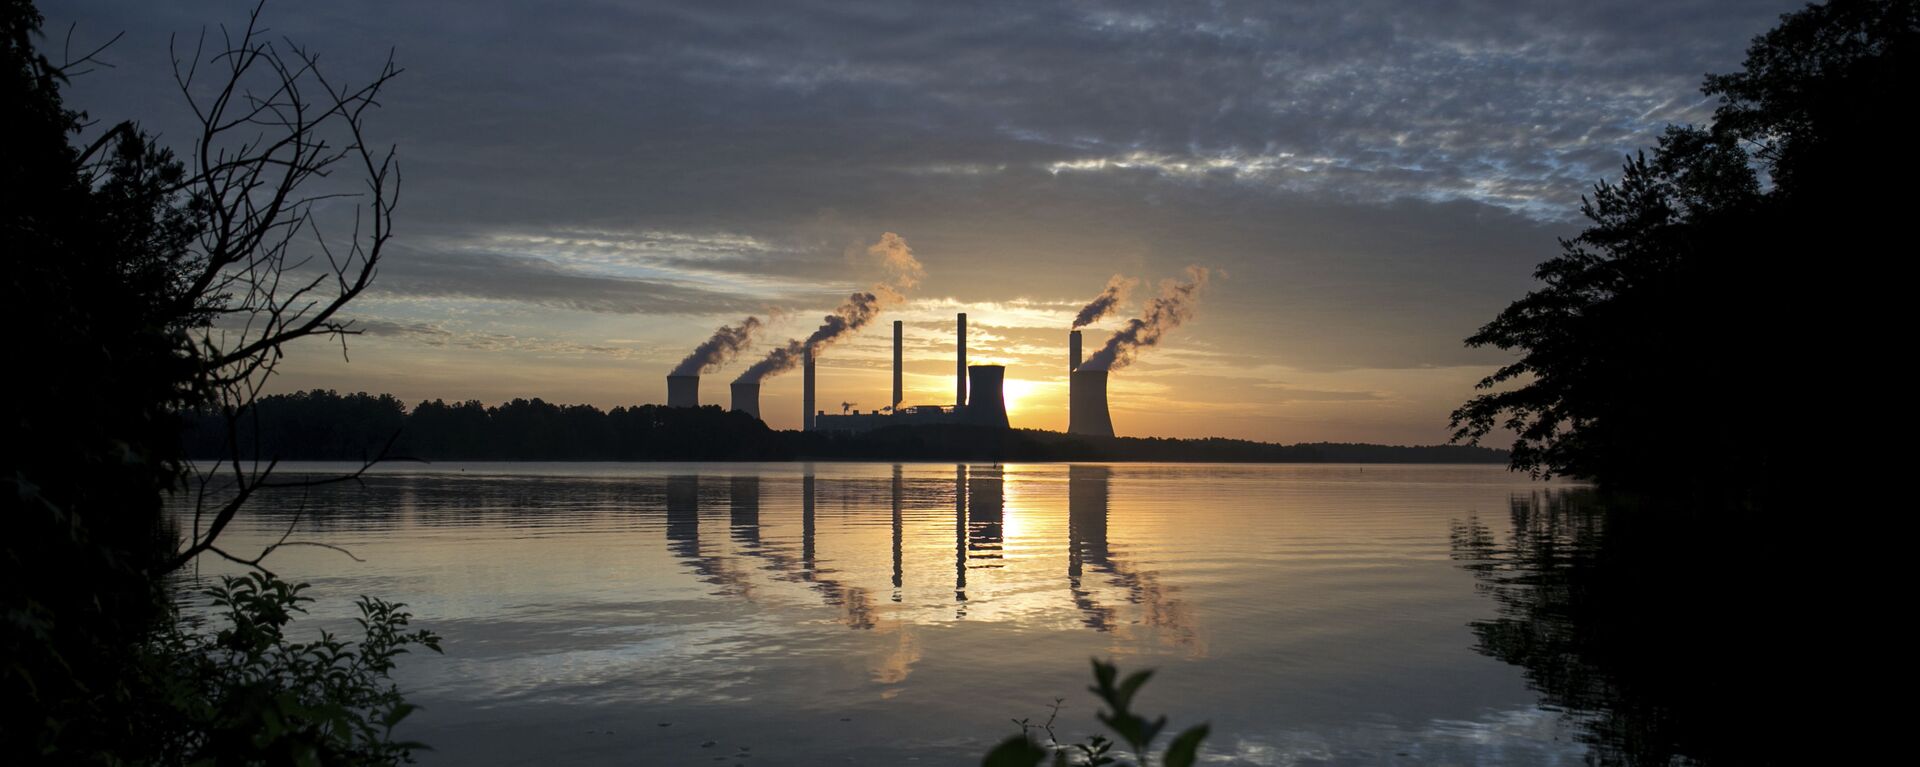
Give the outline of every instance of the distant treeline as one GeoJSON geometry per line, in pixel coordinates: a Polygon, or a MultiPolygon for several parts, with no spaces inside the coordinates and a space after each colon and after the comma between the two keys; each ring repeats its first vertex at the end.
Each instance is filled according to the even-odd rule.
{"type": "Polygon", "coordinates": [[[599,460],[792,460],[796,459],[1078,461],[1445,463],[1507,463],[1505,450],[1452,445],[1414,447],[1332,443],[1284,445],[1227,439],[1100,438],[1023,429],[1000,431],[975,426],[892,427],[864,434],[776,432],[754,417],[709,406],[693,409],[646,405],[601,410],[589,405],[557,405],[538,399],[516,399],[500,405],[432,400],[409,409],[394,396],[315,390],[261,398],[236,424],[235,440],[229,440],[227,420],[215,413],[187,414],[186,453],[197,459],[226,459],[238,443],[242,457],[289,460],[362,460],[380,455],[436,461],[599,460]]]}

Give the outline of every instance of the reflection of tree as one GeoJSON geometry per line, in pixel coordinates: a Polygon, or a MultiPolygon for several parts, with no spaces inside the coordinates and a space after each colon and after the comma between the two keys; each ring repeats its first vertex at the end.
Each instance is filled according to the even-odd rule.
{"type": "Polygon", "coordinates": [[[1785,630],[1800,613],[1786,576],[1773,574],[1772,545],[1738,529],[1687,522],[1689,515],[1638,508],[1607,512],[1589,490],[1518,495],[1511,502],[1511,531],[1504,543],[1475,517],[1452,526],[1452,554],[1497,604],[1497,618],[1471,622],[1479,652],[1520,667],[1547,705],[1561,709],[1580,730],[1595,763],[1629,765],[1692,762],[1750,764],[1783,761],[1780,737],[1802,727],[1781,691],[1793,688],[1794,656],[1807,652],[1785,630]]]}

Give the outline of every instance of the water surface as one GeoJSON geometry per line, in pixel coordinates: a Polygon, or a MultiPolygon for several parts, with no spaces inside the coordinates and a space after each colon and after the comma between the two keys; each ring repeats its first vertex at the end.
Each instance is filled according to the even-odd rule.
{"type": "MultiPolygon", "coordinates": [[[[1044,719],[1056,697],[1066,699],[1057,730],[1072,740],[1094,731],[1088,657],[1160,669],[1139,700],[1145,709],[1170,714],[1174,729],[1210,720],[1209,762],[1228,764],[1579,764],[1587,754],[1573,720],[1543,706],[1521,670],[1477,652],[1472,624],[1494,619],[1497,605],[1477,590],[1473,569],[1456,563],[1458,531],[1503,521],[1514,501],[1556,490],[1492,466],[1282,465],[690,464],[452,464],[386,467],[359,484],[283,493],[251,507],[224,539],[236,551],[271,543],[299,516],[296,537],[349,548],[362,562],[320,548],[280,549],[268,563],[283,576],[312,582],[317,626],[350,617],[352,595],[366,593],[408,603],[420,624],[444,635],[446,655],[407,657],[397,678],[423,708],[405,734],[435,746],[421,762],[507,764],[566,761],[666,764],[972,764],[1020,718],[1044,719]]],[[[208,560],[202,578],[233,570],[208,560]]]]}

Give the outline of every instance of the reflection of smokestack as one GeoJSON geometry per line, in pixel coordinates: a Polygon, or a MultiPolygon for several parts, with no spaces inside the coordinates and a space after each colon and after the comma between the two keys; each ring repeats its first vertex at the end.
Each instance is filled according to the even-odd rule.
{"type": "Polygon", "coordinates": [[[1114,433],[1108,409],[1107,392],[1108,371],[1104,369],[1080,369],[1070,373],[1070,418],[1069,433],[1112,437],[1114,433]]]}
{"type": "Polygon", "coordinates": [[[815,475],[811,464],[806,464],[802,485],[803,504],[802,509],[802,561],[805,572],[810,576],[816,571],[815,548],[816,517],[815,513],[816,501],[815,475]]]}
{"type": "Polygon", "coordinates": [[[668,397],[667,406],[677,408],[695,408],[699,407],[698,398],[699,375],[671,375],[667,377],[668,385],[668,397]]]}
{"type": "Polygon", "coordinates": [[[955,406],[962,406],[966,405],[967,385],[967,368],[966,313],[959,313],[957,319],[957,361],[955,406]]]}
{"type": "Polygon", "coordinates": [[[965,574],[966,570],[967,516],[967,483],[968,467],[964,464],[956,464],[955,492],[956,516],[955,522],[956,540],[955,554],[956,564],[955,597],[957,602],[967,602],[965,574]]]}
{"type": "Polygon", "coordinates": [[[903,321],[896,320],[893,324],[893,381],[892,396],[890,404],[891,409],[896,411],[903,400],[903,321]]]}
{"type": "Polygon", "coordinates": [[[1010,428],[1004,402],[1003,387],[1005,367],[998,365],[969,366],[970,383],[969,400],[965,411],[967,420],[971,423],[1002,429],[1010,428]]]}
{"type": "MultiPolygon", "coordinates": [[[[903,487],[902,466],[896,463],[892,468],[891,498],[892,524],[892,552],[893,562],[892,585],[894,589],[892,600],[899,603],[902,597],[900,590],[903,584],[903,487]]],[[[896,321],[896,328],[900,325],[896,321]]]]}
{"type": "Polygon", "coordinates": [[[1071,372],[1078,369],[1082,361],[1082,331],[1073,329],[1070,333],[1070,344],[1069,371],[1071,372]]]}
{"type": "Polygon", "coordinates": [[[760,418],[759,401],[760,384],[740,382],[731,383],[732,401],[731,410],[747,413],[757,419],[760,418]]]}
{"type": "Polygon", "coordinates": [[[803,410],[802,431],[811,431],[814,427],[816,380],[814,356],[812,346],[806,346],[803,352],[803,410]]]}

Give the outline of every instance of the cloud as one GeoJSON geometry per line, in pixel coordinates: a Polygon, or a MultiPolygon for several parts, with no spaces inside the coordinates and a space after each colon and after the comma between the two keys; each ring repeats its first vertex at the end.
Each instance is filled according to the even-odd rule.
{"type": "Polygon", "coordinates": [[[634,350],[620,346],[585,344],[558,339],[451,329],[440,323],[400,321],[377,318],[359,317],[352,324],[364,336],[376,338],[396,338],[433,348],[455,348],[487,352],[526,352],[544,355],[563,355],[597,357],[611,359],[625,359],[634,356],[634,350]]]}
{"type": "MultiPolygon", "coordinates": [[[[487,299],[522,306],[529,336],[564,337],[579,313],[654,318],[648,362],[666,370],[715,325],[775,306],[809,322],[872,280],[849,260],[886,231],[904,233],[921,253],[938,254],[913,301],[889,311],[912,322],[933,322],[925,308],[970,311],[977,326],[1007,326],[1011,357],[1059,364],[1046,354],[1098,281],[1112,274],[1164,275],[1198,262],[1233,273],[1208,296],[1204,322],[1184,330],[1130,376],[1223,364],[1353,373],[1500,364],[1498,350],[1464,349],[1459,341],[1532,285],[1530,270],[1578,228],[1578,198],[1669,122],[1703,120],[1714,106],[1697,94],[1702,74],[1737,69],[1747,42],[1802,0],[1526,1],[1275,3],[1261,1],[1041,3],[656,2],[531,5],[503,0],[401,4],[347,1],[268,6],[272,30],[323,54],[331,72],[350,80],[378,65],[391,47],[405,69],[368,125],[375,140],[396,143],[406,171],[396,250],[374,284],[382,295],[487,299]]],[[[237,19],[230,2],[103,0],[49,6],[48,30],[76,24],[75,47],[129,30],[107,55],[117,66],[78,79],[64,92],[104,125],[132,117],[182,150],[191,122],[167,75],[166,35],[237,19]]],[[[1360,381],[1315,390],[1386,390],[1360,381]]],[[[1443,424],[1447,408],[1408,417],[1443,424]]]]}
{"type": "Polygon", "coordinates": [[[394,249],[384,261],[373,290],[384,294],[505,299],[580,311],[619,314],[669,314],[702,315],[720,311],[735,312],[755,309],[761,303],[750,296],[718,292],[682,282],[598,275],[570,271],[543,259],[479,252],[452,253],[428,250],[394,249]]]}

